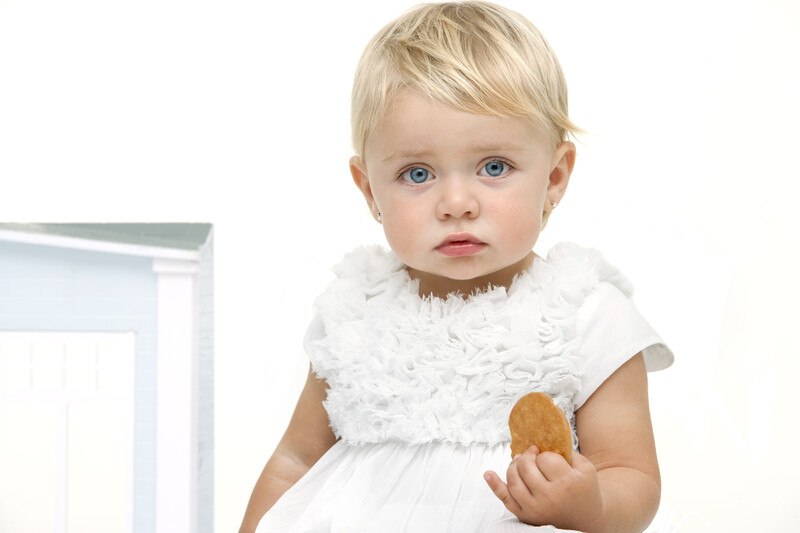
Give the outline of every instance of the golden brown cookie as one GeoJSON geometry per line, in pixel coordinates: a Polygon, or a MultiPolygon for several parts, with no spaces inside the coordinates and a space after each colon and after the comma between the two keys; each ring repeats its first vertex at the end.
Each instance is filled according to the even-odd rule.
{"type": "Polygon", "coordinates": [[[539,392],[531,392],[518,399],[511,411],[509,417],[509,425],[511,436],[511,451],[512,457],[522,453],[533,445],[537,446],[540,451],[550,451],[560,454],[571,464],[572,454],[572,439],[571,428],[563,411],[557,407],[549,395],[539,392]]]}

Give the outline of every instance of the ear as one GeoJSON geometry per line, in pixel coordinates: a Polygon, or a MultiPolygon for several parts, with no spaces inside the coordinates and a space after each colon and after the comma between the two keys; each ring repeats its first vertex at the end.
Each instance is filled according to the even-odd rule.
{"type": "Polygon", "coordinates": [[[554,149],[551,165],[551,169],[547,191],[547,200],[559,203],[564,195],[575,163],[576,155],[576,149],[574,143],[567,141],[563,141],[554,149]]]}
{"type": "Polygon", "coordinates": [[[363,195],[371,212],[374,217],[379,210],[372,193],[365,163],[360,156],[352,156],[349,161],[350,171],[354,182],[363,195]]]}

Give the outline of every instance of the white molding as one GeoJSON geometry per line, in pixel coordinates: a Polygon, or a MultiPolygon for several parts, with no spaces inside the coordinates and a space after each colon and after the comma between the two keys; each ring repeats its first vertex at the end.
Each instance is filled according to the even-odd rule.
{"type": "Polygon", "coordinates": [[[194,261],[176,260],[171,259],[155,258],[153,261],[153,270],[156,274],[160,274],[196,275],[199,271],[199,262],[194,261]]]}
{"type": "Polygon", "coordinates": [[[104,241],[55,235],[0,229],[0,241],[4,241],[72,249],[132,256],[158,258],[189,261],[199,261],[200,253],[195,250],[187,250],[104,241]]]}
{"type": "Polygon", "coordinates": [[[155,533],[191,532],[196,530],[197,488],[197,391],[197,373],[196,316],[195,309],[197,264],[157,259],[152,267],[157,274],[158,307],[157,330],[156,421],[156,482],[155,533]]]}

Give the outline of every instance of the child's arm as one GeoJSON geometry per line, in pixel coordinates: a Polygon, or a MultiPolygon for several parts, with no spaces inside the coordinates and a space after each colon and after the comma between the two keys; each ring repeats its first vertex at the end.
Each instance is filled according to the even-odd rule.
{"type": "Polygon", "coordinates": [[[495,494],[522,521],[534,524],[547,524],[589,532],[638,532],[644,530],[655,514],[660,498],[660,475],[656,455],[647,394],[647,379],[642,354],[637,354],[607,379],[576,413],[576,423],[582,454],[574,453],[572,467],[559,455],[551,452],[540,453],[533,447],[511,462],[507,474],[508,484],[503,483],[495,473],[487,473],[487,481],[495,494]]]}
{"type": "Polygon", "coordinates": [[[263,470],[252,492],[239,532],[244,533],[253,533],[262,517],[284,493],[299,480],[337,440],[329,426],[327,414],[322,404],[326,396],[326,384],[309,370],[307,381],[298,401],[290,422],[281,440],[263,470]]]}

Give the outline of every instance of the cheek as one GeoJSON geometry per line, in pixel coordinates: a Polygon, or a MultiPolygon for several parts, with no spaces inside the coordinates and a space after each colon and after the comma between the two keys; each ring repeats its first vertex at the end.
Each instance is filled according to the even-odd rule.
{"type": "Polygon", "coordinates": [[[383,227],[384,233],[391,248],[397,251],[405,249],[409,243],[408,233],[401,230],[397,220],[386,216],[383,223],[383,227]]]}
{"type": "Polygon", "coordinates": [[[419,212],[419,205],[412,202],[404,202],[395,201],[382,203],[383,229],[390,246],[400,255],[405,251],[411,249],[415,241],[419,240],[419,236],[425,232],[425,218],[423,213],[419,212]]]}
{"type": "Polygon", "coordinates": [[[505,231],[502,232],[502,238],[511,246],[517,245],[523,248],[531,246],[535,243],[541,230],[542,220],[541,212],[539,213],[535,202],[511,208],[506,204],[505,209],[500,211],[504,219],[504,223],[505,231]]]}

